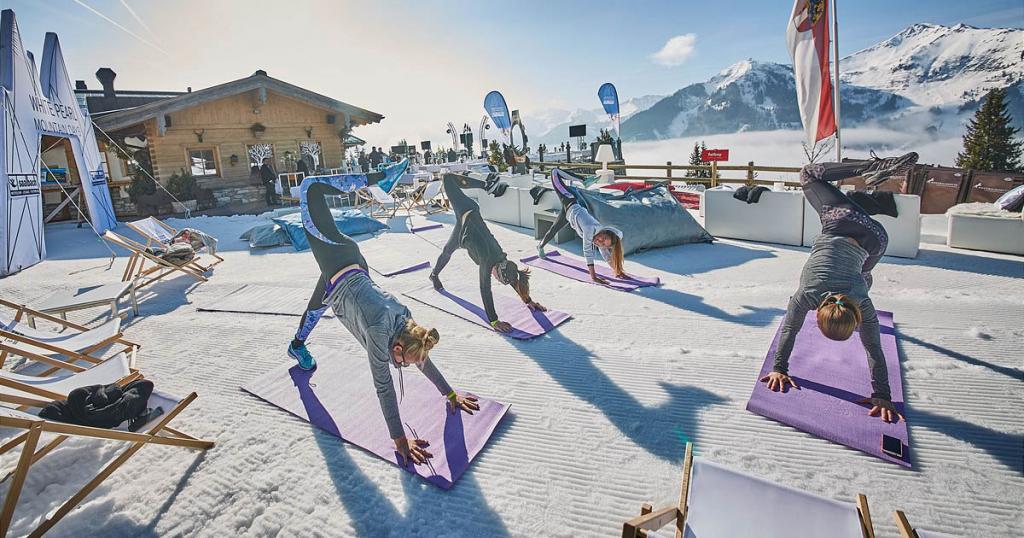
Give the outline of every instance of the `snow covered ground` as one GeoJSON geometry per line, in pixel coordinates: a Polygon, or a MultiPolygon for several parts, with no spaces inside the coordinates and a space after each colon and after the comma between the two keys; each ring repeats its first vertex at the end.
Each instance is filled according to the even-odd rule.
{"type": "MultiPolygon", "coordinates": [[[[964,536],[1020,536],[1024,530],[1024,323],[1024,259],[925,245],[917,259],[885,258],[875,271],[874,299],[879,308],[896,312],[915,468],[907,470],[749,413],[744,407],[807,249],[726,240],[653,251],[627,259],[628,270],[662,277],[665,286],[626,295],[535,271],[533,296],[544,304],[571,312],[575,318],[550,335],[530,342],[513,342],[437,310],[407,301],[418,321],[439,328],[442,338],[432,356],[454,385],[511,403],[512,409],[485,450],[450,492],[438,489],[238,389],[289,358],[283,353],[298,321],[296,317],[198,312],[194,304],[251,283],[312,289],[317,272],[311,255],[285,247],[252,253],[238,237],[257,217],[194,218],[188,224],[220,237],[224,261],[203,285],[180,277],[152,286],[142,296],[141,315],[127,324],[126,337],[143,344],[138,366],[159,388],[180,394],[197,391],[200,397],[175,423],[182,431],[218,442],[207,453],[147,446],[52,530],[51,536],[612,536],[643,502],[666,505],[677,500],[684,441],[694,441],[699,454],[736,469],[832,498],[851,501],[859,491],[868,495],[879,536],[897,536],[890,513],[902,508],[916,525],[964,536]]],[[[110,268],[107,249],[88,230],[63,224],[46,227],[49,260],[0,282],[0,296],[29,302],[60,288],[118,281],[126,260],[122,254],[110,268]]],[[[15,516],[13,531],[23,535],[39,516],[78,489],[119,447],[113,443],[66,442],[31,470],[15,516]]],[[[352,355],[353,368],[365,368],[365,353],[336,320],[324,319],[309,341],[313,354],[333,348],[352,355]]],[[[529,230],[490,225],[512,258],[534,252],[529,230]]],[[[368,241],[406,246],[388,255],[419,261],[437,255],[428,243],[409,250],[408,236],[386,234],[368,241]]],[[[475,280],[476,269],[461,251],[445,272],[446,281],[475,280]]],[[[426,284],[426,271],[377,281],[395,293],[426,284]]],[[[90,322],[100,309],[71,318],[90,322]]],[[[8,454],[0,462],[6,470],[16,461],[8,454]]],[[[941,223],[928,222],[941,235],[941,223]]]]}

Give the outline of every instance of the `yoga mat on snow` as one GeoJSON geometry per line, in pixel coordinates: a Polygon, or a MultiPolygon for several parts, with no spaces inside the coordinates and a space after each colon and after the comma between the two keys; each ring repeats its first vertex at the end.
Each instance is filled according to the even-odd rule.
{"type": "MultiPolygon", "coordinates": [[[[315,281],[311,281],[309,287],[299,288],[268,286],[252,284],[246,284],[224,295],[210,298],[201,297],[197,299],[196,306],[199,311],[266,314],[301,316],[305,311],[308,301],[314,290],[315,281]]],[[[334,317],[329,308],[324,317],[334,317]]]]}
{"type": "MultiPolygon", "coordinates": [[[[531,267],[537,267],[581,282],[594,283],[590,276],[585,260],[554,251],[546,254],[545,259],[535,255],[520,260],[531,267]]],[[[595,264],[595,270],[598,275],[609,282],[603,286],[622,291],[633,291],[640,287],[655,286],[660,285],[660,279],[656,277],[641,277],[627,271],[628,279],[620,279],[615,277],[611,269],[601,264],[595,264]]]]}
{"type": "MultiPolygon", "coordinates": [[[[395,465],[400,466],[382,414],[365,355],[344,356],[338,353],[316,352],[318,366],[313,372],[301,370],[293,361],[279,367],[246,385],[242,389],[310,423],[395,465]]],[[[405,395],[400,401],[401,416],[408,436],[413,436],[412,429],[421,438],[430,441],[430,465],[415,465],[410,462],[404,468],[443,489],[450,489],[484,447],[500,421],[509,409],[509,405],[483,398],[479,398],[480,410],[471,415],[464,412],[449,414],[446,407],[446,399],[414,366],[404,372],[405,395]]],[[[393,381],[397,382],[397,374],[393,371],[393,381]]]]}
{"type": "MultiPolygon", "coordinates": [[[[510,323],[514,329],[508,333],[500,333],[515,339],[526,340],[540,336],[552,330],[572,316],[567,313],[549,309],[545,312],[533,312],[521,300],[495,295],[494,298],[496,311],[500,320],[510,323]]],[[[496,332],[488,322],[479,297],[479,291],[469,291],[435,290],[431,285],[402,294],[409,298],[444,311],[463,319],[496,332]],[[474,295],[474,300],[464,299],[474,295]]]]}
{"type": "MultiPolygon", "coordinates": [[[[774,354],[779,342],[781,325],[769,350],[747,406],[748,411],[773,419],[811,434],[870,454],[889,462],[910,467],[907,424],[905,420],[892,424],[868,415],[869,408],[857,402],[872,393],[865,351],[857,333],[844,342],[828,340],[817,327],[815,314],[813,310],[807,316],[796,340],[789,364],[789,375],[794,378],[801,390],[788,389],[786,393],[770,391],[760,379],[772,371],[774,354]],[[881,451],[882,434],[900,439],[904,448],[904,458],[900,460],[881,451]]],[[[892,399],[897,410],[905,416],[905,402],[892,313],[878,311],[881,342],[886,362],[892,399]]]]}
{"type": "Polygon", "coordinates": [[[407,273],[413,272],[430,267],[431,263],[426,261],[410,265],[406,262],[384,262],[377,260],[369,264],[371,270],[384,277],[389,277],[407,273]]]}

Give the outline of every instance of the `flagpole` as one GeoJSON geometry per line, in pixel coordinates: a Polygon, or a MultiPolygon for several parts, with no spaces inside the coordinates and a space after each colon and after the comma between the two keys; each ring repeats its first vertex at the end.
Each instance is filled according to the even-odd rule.
{"type": "Polygon", "coordinates": [[[840,87],[839,64],[838,33],[838,23],[837,4],[838,0],[832,0],[833,7],[832,11],[833,15],[833,34],[832,38],[833,42],[834,64],[834,107],[836,131],[836,158],[837,162],[842,162],[842,155],[840,131],[840,87]]]}

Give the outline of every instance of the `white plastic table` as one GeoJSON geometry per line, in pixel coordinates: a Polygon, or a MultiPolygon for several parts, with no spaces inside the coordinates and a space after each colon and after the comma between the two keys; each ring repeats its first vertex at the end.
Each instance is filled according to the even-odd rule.
{"type": "MultiPolygon", "coordinates": [[[[138,305],[134,285],[129,281],[95,286],[88,286],[75,289],[58,291],[37,302],[34,306],[36,310],[50,314],[59,314],[62,319],[66,319],[67,312],[102,306],[109,306],[111,318],[120,315],[119,303],[122,297],[129,294],[133,315],[138,315],[138,305]]],[[[29,317],[30,326],[34,325],[34,320],[29,317]]]]}

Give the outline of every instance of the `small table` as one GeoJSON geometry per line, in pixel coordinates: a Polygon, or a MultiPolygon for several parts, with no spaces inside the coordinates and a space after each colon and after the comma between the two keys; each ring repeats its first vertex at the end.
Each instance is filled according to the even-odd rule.
{"type": "MultiPolygon", "coordinates": [[[[539,210],[534,212],[534,233],[535,239],[541,240],[548,230],[554,225],[559,215],[559,210],[551,209],[539,210]]],[[[574,239],[576,235],[575,231],[570,226],[566,225],[555,235],[554,242],[558,244],[574,239]]]]}
{"type": "MultiPolygon", "coordinates": [[[[50,314],[59,314],[61,318],[66,320],[67,312],[101,306],[109,306],[111,318],[120,315],[119,303],[121,298],[126,294],[130,296],[133,315],[139,315],[138,306],[135,289],[131,281],[103,285],[83,287],[76,289],[58,291],[37,302],[34,308],[39,311],[50,314]]],[[[34,321],[30,315],[29,320],[30,326],[34,326],[34,321]]]]}

